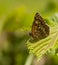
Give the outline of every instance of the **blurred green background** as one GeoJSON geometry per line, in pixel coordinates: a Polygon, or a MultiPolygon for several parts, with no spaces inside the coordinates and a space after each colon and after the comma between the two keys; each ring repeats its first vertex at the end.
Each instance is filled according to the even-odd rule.
{"type": "MultiPolygon", "coordinates": [[[[29,37],[28,34],[30,31],[31,26],[33,21],[34,15],[37,11],[38,12],[43,16],[41,17],[46,18],[52,15],[53,15],[53,14],[58,12],[58,0],[0,0],[0,65],[25,65],[26,60],[29,54],[28,49],[27,49],[25,44],[29,37]]],[[[54,56],[56,55],[52,56],[50,55],[49,59],[51,60],[48,61],[46,65],[58,65],[58,56],[54,56]],[[51,64],[47,64],[50,62],[51,62],[51,64]],[[53,58],[53,60],[50,59],[51,58],[53,58]]],[[[43,65],[45,65],[44,63],[43,65]]]]}

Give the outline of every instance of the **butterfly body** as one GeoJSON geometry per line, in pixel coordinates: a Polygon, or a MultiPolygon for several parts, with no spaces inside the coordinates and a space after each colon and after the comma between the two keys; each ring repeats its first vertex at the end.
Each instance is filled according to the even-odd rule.
{"type": "Polygon", "coordinates": [[[41,16],[40,17],[39,13],[36,13],[35,15],[33,25],[32,23],[31,35],[34,39],[41,39],[47,37],[49,34],[49,27],[45,22],[41,16]]]}

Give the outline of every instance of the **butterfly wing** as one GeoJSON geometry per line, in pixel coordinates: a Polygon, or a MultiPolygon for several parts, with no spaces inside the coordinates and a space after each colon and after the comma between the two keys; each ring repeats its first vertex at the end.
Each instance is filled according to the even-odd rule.
{"type": "Polygon", "coordinates": [[[39,14],[40,13],[36,13],[34,19],[34,23],[33,21],[32,27],[31,34],[33,38],[37,39],[41,39],[49,35],[49,27],[48,26],[43,19],[39,14]]]}

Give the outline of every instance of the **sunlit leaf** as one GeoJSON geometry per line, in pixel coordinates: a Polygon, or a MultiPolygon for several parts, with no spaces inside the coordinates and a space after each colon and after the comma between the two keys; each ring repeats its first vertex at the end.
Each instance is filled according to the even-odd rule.
{"type": "Polygon", "coordinates": [[[53,26],[54,22],[52,25],[49,21],[48,23],[50,24],[50,32],[49,36],[43,39],[36,42],[32,42],[34,43],[30,42],[31,38],[26,42],[28,43],[26,43],[30,53],[32,53],[37,56],[38,59],[40,60],[40,59],[46,52],[47,51],[51,48],[53,48],[56,44],[58,41],[57,42],[58,38],[58,26],[55,22],[55,26],[54,24],[53,26]]]}

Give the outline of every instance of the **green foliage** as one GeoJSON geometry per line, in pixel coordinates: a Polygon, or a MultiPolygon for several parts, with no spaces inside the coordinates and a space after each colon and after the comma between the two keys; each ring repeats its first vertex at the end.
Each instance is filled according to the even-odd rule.
{"type": "MultiPolygon", "coordinates": [[[[0,33],[6,33],[3,35],[4,34],[0,34],[2,39],[3,39],[1,43],[0,41],[1,44],[0,45],[1,50],[0,48],[0,65],[11,65],[11,63],[13,63],[12,65],[24,65],[26,59],[28,55],[28,49],[27,51],[25,44],[27,40],[27,45],[29,50],[30,48],[30,52],[37,56],[37,54],[38,54],[38,58],[39,57],[41,53],[41,56],[46,53],[49,55],[49,54],[53,55],[54,54],[58,55],[58,46],[56,45],[54,45],[54,41],[51,45],[51,47],[54,46],[52,49],[53,50],[49,50],[49,45],[48,48],[48,49],[44,49],[43,51],[45,51],[40,53],[39,54],[37,53],[35,53],[39,51],[37,49],[39,48],[40,51],[42,48],[45,48],[45,46],[50,44],[49,42],[52,42],[50,41],[54,39],[50,37],[52,37],[55,35],[57,38],[56,34],[57,34],[58,23],[55,22],[58,22],[58,18],[55,14],[55,17],[54,15],[51,17],[47,18],[49,15],[53,14],[53,13],[58,11],[58,3],[57,3],[58,1],[53,0],[49,1],[51,0],[44,0],[44,2],[41,0],[36,0],[38,1],[34,0],[30,1],[32,0],[24,0],[26,1],[22,0],[1,0],[0,3],[0,33]],[[44,19],[46,15],[47,16],[46,18],[48,19],[45,19],[46,23],[50,26],[51,32],[49,36],[49,37],[48,37],[37,42],[33,44],[34,43],[30,43],[29,39],[28,41],[29,37],[29,34],[33,20],[34,15],[36,12],[39,12],[43,15],[44,19]],[[5,50],[4,47],[7,47],[5,50]],[[46,52],[47,50],[49,51],[47,52],[46,52]],[[2,47],[1,45],[2,43],[2,47]],[[5,38],[7,39],[4,39],[5,38]],[[39,43],[41,44],[38,44],[39,43]]],[[[57,64],[58,65],[57,62],[58,58],[57,56],[53,56],[53,60],[54,59],[56,64],[55,65],[57,64]]],[[[29,61],[28,58],[26,62],[32,61],[33,57],[33,56],[30,55],[29,57],[29,61]]],[[[55,42],[57,39],[56,37],[55,42]]],[[[28,63],[31,64],[31,63],[32,62],[28,63]]],[[[57,41],[56,43],[58,43],[57,41]]],[[[28,64],[27,62],[26,64],[28,64]]]]}

